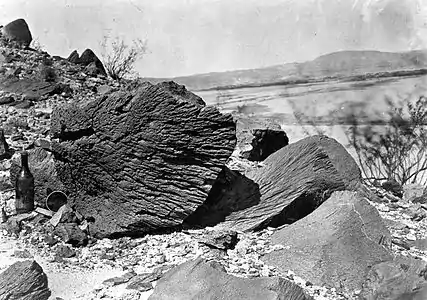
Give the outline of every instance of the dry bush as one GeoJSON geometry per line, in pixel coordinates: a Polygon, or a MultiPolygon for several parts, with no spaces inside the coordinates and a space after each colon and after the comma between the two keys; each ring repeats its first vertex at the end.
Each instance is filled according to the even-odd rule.
{"type": "Polygon", "coordinates": [[[425,128],[427,121],[427,98],[421,96],[414,104],[407,100],[406,103],[395,104],[390,99],[386,99],[387,104],[392,108],[388,111],[387,121],[383,124],[360,124],[357,116],[350,114],[346,117],[351,126],[347,136],[351,144],[356,151],[358,161],[362,171],[365,180],[369,183],[375,185],[383,181],[395,181],[402,185],[406,183],[415,183],[426,184],[425,174],[427,170],[427,132],[425,128]]]}
{"type": "Polygon", "coordinates": [[[146,54],[147,50],[146,42],[141,39],[137,39],[133,40],[131,45],[127,44],[122,38],[118,37],[112,39],[106,34],[100,44],[102,61],[109,76],[113,79],[118,81],[124,78],[132,77],[136,75],[134,68],[135,63],[139,60],[146,54]]]}

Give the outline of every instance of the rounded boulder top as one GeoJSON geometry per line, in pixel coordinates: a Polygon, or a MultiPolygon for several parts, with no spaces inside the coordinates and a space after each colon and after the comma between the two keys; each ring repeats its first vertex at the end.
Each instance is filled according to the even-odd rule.
{"type": "Polygon", "coordinates": [[[4,37],[9,40],[12,40],[19,43],[24,46],[27,47],[29,46],[32,40],[32,36],[30,31],[28,25],[24,19],[18,19],[13,21],[1,28],[1,32],[4,37]]]}

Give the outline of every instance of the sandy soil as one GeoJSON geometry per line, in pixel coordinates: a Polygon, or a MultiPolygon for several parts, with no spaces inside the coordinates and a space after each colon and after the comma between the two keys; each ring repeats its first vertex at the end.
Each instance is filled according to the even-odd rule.
{"type": "MultiPolygon", "coordinates": [[[[63,268],[60,264],[49,262],[37,255],[33,258],[41,265],[48,278],[49,286],[53,295],[48,299],[56,299],[56,297],[60,297],[65,300],[82,299],[87,299],[84,295],[101,286],[103,281],[109,278],[122,275],[124,272],[120,269],[104,268],[100,268],[93,270],[89,270],[78,267],[72,269],[68,268],[63,268]]],[[[0,272],[4,271],[9,266],[18,261],[27,259],[17,258],[13,256],[14,251],[19,249],[23,250],[18,241],[4,236],[0,236],[0,272]]],[[[116,294],[119,298],[125,291],[125,285],[110,288],[110,294],[116,294]]],[[[151,292],[146,292],[139,300],[147,300],[151,292]]]]}

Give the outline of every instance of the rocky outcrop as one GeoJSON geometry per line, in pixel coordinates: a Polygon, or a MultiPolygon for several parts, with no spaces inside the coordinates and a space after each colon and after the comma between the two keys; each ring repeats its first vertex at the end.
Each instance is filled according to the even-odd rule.
{"type": "Polygon", "coordinates": [[[224,268],[216,262],[207,262],[200,258],[195,260],[184,263],[167,272],[158,282],[153,293],[149,298],[151,300],[169,300],[222,299],[238,299],[257,300],[261,299],[270,300],[277,300],[281,299],[292,300],[308,300],[313,298],[309,296],[297,285],[285,279],[277,277],[269,278],[264,277],[262,278],[250,279],[240,278],[227,274],[224,268]]]}
{"type": "Polygon", "coordinates": [[[417,294],[421,295],[423,292],[425,297],[427,294],[427,270],[426,263],[420,259],[416,259],[409,257],[398,256],[392,260],[380,263],[372,267],[366,277],[366,281],[364,282],[362,291],[360,295],[360,300],[365,300],[374,299],[378,300],[403,299],[425,299],[427,298],[416,298],[417,294]]]}
{"type": "Polygon", "coordinates": [[[47,300],[50,296],[51,293],[48,287],[48,280],[40,265],[35,261],[28,260],[28,261],[17,262],[12,265],[2,273],[0,275],[0,299],[3,300],[47,300]]]}
{"type": "Polygon", "coordinates": [[[265,159],[271,154],[282,148],[288,144],[289,140],[285,132],[281,128],[279,124],[277,124],[271,120],[265,119],[255,119],[239,116],[235,116],[236,123],[237,143],[237,150],[240,157],[253,161],[262,161],[265,159]]]}
{"type": "Polygon", "coordinates": [[[29,46],[32,40],[32,36],[28,26],[25,20],[23,19],[18,19],[16,20],[11,22],[6,25],[0,29],[1,35],[4,38],[9,41],[17,42],[19,44],[25,47],[29,46]]]}
{"type": "MultiPolygon", "coordinates": [[[[45,207],[46,199],[49,191],[64,191],[65,187],[58,177],[55,168],[54,158],[52,153],[40,147],[37,147],[28,151],[29,155],[29,167],[34,177],[35,191],[35,203],[42,207],[45,207]]],[[[14,186],[15,179],[21,167],[20,157],[16,154],[12,159],[12,163],[10,171],[10,181],[14,186]]]]}
{"type": "Polygon", "coordinates": [[[71,52],[67,59],[70,62],[77,64],[79,63],[79,55],[77,51],[78,50],[75,50],[71,52]]]}
{"type": "Polygon", "coordinates": [[[72,53],[71,53],[67,59],[69,61],[73,63],[82,65],[86,67],[85,70],[89,75],[94,76],[98,75],[99,74],[104,76],[108,76],[103,65],[101,61],[91,49],[86,49],[82,54],[80,57],[78,53],[75,49],[72,53]]]}
{"type": "Polygon", "coordinates": [[[235,146],[235,125],[231,116],[222,114],[213,107],[206,107],[193,100],[196,98],[191,94],[187,96],[177,95],[160,85],[152,85],[148,83],[131,86],[82,106],[71,106],[55,109],[52,114],[51,133],[52,137],[59,140],[52,145],[56,161],[56,171],[70,194],[69,204],[86,217],[91,217],[95,221],[90,224],[90,232],[100,236],[140,233],[179,225],[205,201],[212,186],[235,146]]]}
{"type": "Polygon", "coordinates": [[[275,232],[271,238],[273,244],[280,244],[284,246],[284,250],[275,251],[265,255],[262,259],[266,264],[277,267],[281,271],[292,270],[300,276],[317,285],[328,285],[339,290],[349,291],[360,290],[370,268],[379,263],[392,259],[391,244],[391,236],[376,209],[363,197],[354,192],[345,191],[335,193],[311,214],[299,221],[275,232]]]}
{"type": "Polygon", "coordinates": [[[205,204],[186,220],[190,223],[204,226],[222,222],[218,227],[239,230],[251,230],[264,228],[268,226],[279,226],[285,223],[291,223],[307,215],[327,199],[333,191],[342,190],[359,190],[361,183],[361,175],[358,167],[354,160],[341,144],[334,140],[325,136],[313,136],[289,145],[272,154],[263,162],[264,166],[248,173],[246,177],[235,171],[224,169],[209,196],[205,204]]]}
{"type": "Polygon", "coordinates": [[[13,93],[21,95],[27,99],[34,101],[38,101],[41,97],[46,96],[50,96],[62,93],[67,87],[63,85],[52,82],[47,82],[43,80],[35,79],[28,79],[30,78],[21,79],[14,77],[0,80],[0,89],[5,92],[13,93]]]}

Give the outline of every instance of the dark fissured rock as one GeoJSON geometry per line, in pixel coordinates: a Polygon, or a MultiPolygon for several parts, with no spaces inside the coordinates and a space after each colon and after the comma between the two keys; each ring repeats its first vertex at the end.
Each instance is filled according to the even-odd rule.
{"type": "Polygon", "coordinates": [[[90,232],[99,236],[141,233],[180,225],[186,217],[196,210],[205,200],[220,171],[231,154],[235,145],[235,125],[231,116],[221,114],[216,108],[193,104],[194,97],[182,97],[159,85],[145,83],[122,90],[90,103],[80,106],[56,107],[52,113],[51,132],[53,138],[58,138],[60,143],[53,143],[52,147],[56,160],[56,171],[69,192],[69,204],[85,217],[95,220],[90,225],[90,232]]]}
{"type": "Polygon", "coordinates": [[[198,216],[192,223],[211,221],[219,215],[223,218],[219,227],[229,229],[245,231],[264,228],[268,226],[279,226],[285,223],[291,223],[307,215],[327,199],[333,191],[344,190],[361,190],[361,173],[356,163],[344,147],[335,140],[324,136],[312,136],[289,145],[272,154],[263,162],[264,166],[247,173],[248,180],[234,172],[227,181],[233,184],[229,187],[218,185],[216,190],[212,189],[210,197],[205,205],[203,214],[198,212],[198,216]]]}
{"type": "Polygon", "coordinates": [[[391,236],[377,211],[366,199],[355,192],[343,191],[336,192],[313,212],[304,218],[274,233],[271,238],[273,244],[282,244],[286,249],[273,252],[265,255],[262,259],[266,264],[277,267],[279,271],[293,270],[298,275],[317,285],[328,285],[347,292],[360,289],[367,273],[371,267],[381,262],[392,259],[392,253],[390,249],[391,236]]]}
{"type": "Polygon", "coordinates": [[[73,63],[78,64],[79,62],[79,55],[77,51],[78,50],[75,50],[68,56],[67,60],[73,63]]]}
{"type": "Polygon", "coordinates": [[[271,154],[287,145],[289,141],[285,132],[281,129],[280,125],[269,119],[254,119],[235,116],[236,122],[237,146],[236,146],[240,156],[251,161],[262,161],[268,157],[271,154]]]}
{"type": "Polygon", "coordinates": [[[149,298],[151,300],[180,300],[203,299],[221,299],[272,300],[286,299],[287,300],[309,300],[313,298],[305,294],[302,288],[291,282],[285,279],[277,277],[249,279],[240,278],[227,274],[224,268],[216,262],[207,262],[200,258],[192,261],[189,261],[174,268],[168,272],[158,281],[153,293],[149,298]]]}
{"type": "Polygon", "coordinates": [[[170,93],[175,99],[179,99],[181,98],[186,100],[196,105],[206,106],[202,98],[187,90],[184,85],[179,85],[172,81],[168,81],[166,82],[162,82],[157,85],[159,86],[170,93]]]}
{"type": "Polygon", "coordinates": [[[91,69],[91,75],[95,75],[100,74],[104,76],[106,76],[107,75],[103,65],[101,61],[100,60],[91,49],[86,49],[79,58],[78,63],[85,66],[86,67],[90,67],[88,66],[92,65],[91,69]]]}
{"type": "Polygon", "coordinates": [[[29,46],[32,40],[32,36],[30,31],[28,25],[24,19],[18,19],[16,20],[11,22],[6,25],[0,29],[1,31],[2,36],[8,40],[15,42],[16,42],[21,45],[27,47],[29,46]]]}
{"type": "Polygon", "coordinates": [[[252,180],[241,174],[237,171],[224,167],[218,176],[210,192],[206,201],[192,214],[185,220],[185,223],[194,226],[214,226],[219,223],[224,222],[228,216],[234,212],[246,209],[259,204],[261,197],[259,189],[259,185],[252,180]]]}
{"type": "Polygon", "coordinates": [[[86,245],[88,241],[88,237],[86,233],[81,230],[76,223],[60,223],[55,227],[54,232],[54,234],[61,238],[61,240],[74,246],[82,246],[86,245]]]}
{"type": "Polygon", "coordinates": [[[0,275],[0,299],[15,300],[46,300],[50,297],[51,293],[48,287],[48,280],[46,275],[40,265],[35,261],[28,260],[26,261],[17,262],[12,265],[2,273],[0,275]]]}
{"type": "Polygon", "coordinates": [[[27,99],[24,100],[34,101],[38,101],[41,97],[45,96],[49,96],[57,94],[61,92],[60,85],[55,83],[50,82],[46,82],[40,79],[33,79],[25,78],[21,79],[17,78],[9,78],[4,80],[0,80],[0,88],[4,91],[17,94],[22,95],[27,99]]]}
{"type": "Polygon", "coordinates": [[[237,231],[227,230],[210,230],[204,232],[203,235],[198,238],[199,242],[213,248],[224,250],[230,249],[234,249],[234,248],[238,241],[237,235],[237,231]]]}
{"type": "MultiPolygon", "coordinates": [[[[34,177],[35,183],[35,202],[40,206],[44,208],[47,195],[47,189],[56,190],[64,190],[64,186],[56,175],[55,164],[53,154],[45,149],[37,147],[28,151],[29,155],[29,167],[34,177]]],[[[16,176],[20,168],[20,160],[18,156],[14,156],[12,159],[12,163],[10,171],[10,182],[14,184],[16,176]]]]}
{"type": "MultiPolygon", "coordinates": [[[[398,256],[393,260],[382,262],[372,267],[366,277],[360,297],[361,300],[367,300],[374,299],[378,300],[401,299],[418,299],[409,297],[410,295],[415,296],[418,292],[412,293],[416,290],[420,290],[427,285],[427,280],[422,276],[426,269],[426,263],[421,260],[408,257],[398,256]]],[[[422,300],[427,298],[418,298],[422,300]]]]}

